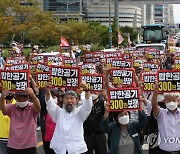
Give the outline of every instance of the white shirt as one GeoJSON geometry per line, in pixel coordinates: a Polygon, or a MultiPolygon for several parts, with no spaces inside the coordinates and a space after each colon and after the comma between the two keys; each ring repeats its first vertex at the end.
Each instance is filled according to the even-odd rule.
{"type": "Polygon", "coordinates": [[[46,102],[48,113],[49,113],[56,124],[55,130],[50,144],[50,148],[54,150],[56,154],[66,154],[67,150],[68,154],[78,154],[83,153],[87,151],[87,147],[85,142],[84,140],[84,136],[83,123],[89,115],[91,111],[92,107],[92,99],[90,96],[89,100],[81,100],[83,101],[82,105],[77,108],[73,109],[75,110],[69,113],[55,104],[53,99],[52,97],[46,102]]]}

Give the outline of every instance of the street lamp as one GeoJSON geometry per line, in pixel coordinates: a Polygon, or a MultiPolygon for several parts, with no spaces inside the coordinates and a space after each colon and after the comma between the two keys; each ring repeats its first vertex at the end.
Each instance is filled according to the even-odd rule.
{"type": "Polygon", "coordinates": [[[109,34],[109,47],[111,50],[112,46],[112,33],[111,20],[111,0],[109,0],[109,26],[108,30],[109,34]]]}

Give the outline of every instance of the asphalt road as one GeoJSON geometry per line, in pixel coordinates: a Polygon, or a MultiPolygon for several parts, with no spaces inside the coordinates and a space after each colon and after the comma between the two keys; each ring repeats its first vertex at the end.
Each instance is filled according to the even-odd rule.
{"type": "MultiPolygon", "coordinates": [[[[37,149],[37,153],[40,154],[45,154],[43,150],[42,140],[41,135],[41,131],[37,131],[38,144],[37,149]]],[[[144,150],[143,153],[144,154],[148,154],[148,150],[144,150]]],[[[146,149],[147,149],[147,148],[146,147],[146,149]]]]}

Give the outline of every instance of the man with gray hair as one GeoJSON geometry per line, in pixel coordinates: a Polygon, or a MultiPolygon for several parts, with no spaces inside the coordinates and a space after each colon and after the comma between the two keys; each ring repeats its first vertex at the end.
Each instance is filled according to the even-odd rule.
{"type": "Polygon", "coordinates": [[[159,134],[157,139],[159,142],[159,150],[158,154],[180,154],[180,143],[178,142],[176,142],[180,140],[180,109],[178,108],[179,102],[179,98],[180,94],[178,93],[168,93],[164,94],[164,100],[166,107],[166,109],[160,108],[160,105],[159,107],[157,99],[158,91],[158,87],[156,83],[152,98],[152,107],[153,113],[158,123],[158,128],[159,134]]]}
{"type": "Polygon", "coordinates": [[[86,84],[82,83],[81,82],[80,86],[85,92],[85,99],[81,101],[83,102],[81,106],[77,107],[78,100],[77,99],[77,94],[73,91],[66,91],[63,98],[63,108],[61,108],[56,104],[52,98],[50,91],[51,85],[48,83],[46,86],[46,101],[48,113],[49,113],[56,124],[55,130],[50,144],[50,148],[54,150],[56,154],[79,154],[83,153],[87,151],[87,147],[83,136],[84,133],[83,128],[83,124],[86,119],[90,113],[91,112],[92,104],[92,100],[91,95],[88,88],[86,84]]]}

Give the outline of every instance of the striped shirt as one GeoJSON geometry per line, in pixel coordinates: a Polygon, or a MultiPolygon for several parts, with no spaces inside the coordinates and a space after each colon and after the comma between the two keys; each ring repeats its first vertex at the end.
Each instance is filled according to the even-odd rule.
{"type": "Polygon", "coordinates": [[[33,104],[32,103],[28,103],[30,104],[25,108],[23,109],[19,108],[16,104],[10,104],[6,105],[7,109],[7,114],[10,118],[10,131],[8,143],[8,147],[16,149],[24,149],[29,148],[36,147],[37,143],[36,133],[37,123],[37,118],[38,114],[35,110],[34,112],[33,104]]]}

